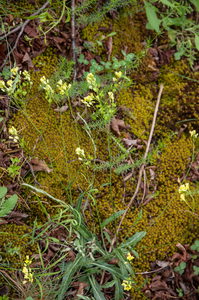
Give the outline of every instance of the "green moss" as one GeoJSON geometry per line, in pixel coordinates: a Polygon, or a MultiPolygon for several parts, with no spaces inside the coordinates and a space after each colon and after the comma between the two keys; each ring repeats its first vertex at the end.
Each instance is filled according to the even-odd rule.
{"type": "Polygon", "coordinates": [[[25,236],[26,234],[30,234],[32,230],[25,225],[8,224],[4,224],[6,225],[1,225],[0,240],[0,251],[2,259],[2,262],[9,261],[9,266],[12,268],[21,268],[26,258],[26,254],[31,256],[32,254],[37,252],[37,245],[35,244],[28,244],[29,241],[30,243],[30,235],[25,236]],[[15,253],[14,254],[14,249],[18,248],[17,249],[19,254],[15,253]]]}

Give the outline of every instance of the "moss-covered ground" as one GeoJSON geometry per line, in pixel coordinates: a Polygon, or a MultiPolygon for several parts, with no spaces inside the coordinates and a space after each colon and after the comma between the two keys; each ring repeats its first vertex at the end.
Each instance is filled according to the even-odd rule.
{"type": "MultiPolygon", "coordinates": [[[[156,185],[155,196],[145,205],[141,204],[143,188],[139,193],[135,202],[127,214],[119,232],[119,242],[123,239],[133,225],[142,208],[142,217],[130,233],[131,236],[138,231],[147,230],[147,234],[137,246],[136,250],[141,258],[134,260],[134,268],[136,272],[142,272],[150,270],[150,262],[157,260],[164,260],[166,255],[171,256],[177,251],[176,244],[192,244],[197,237],[199,230],[199,196],[195,195],[195,215],[191,215],[186,203],[181,201],[178,191],[179,186],[178,179],[188,171],[188,166],[193,154],[193,144],[189,131],[194,129],[199,133],[199,90],[198,85],[199,73],[191,70],[189,64],[186,60],[177,62],[171,59],[170,63],[160,68],[158,78],[153,81],[149,80],[152,72],[148,66],[153,58],[148,53],[141,61],[138,68],[132,71],[130,75],[133,80],[133,86],[127,90],[122,90],[117,100],[117,106],[123,105],[132,110],[134,119],[123,115],[124,122],[131,126],[128,131],[134,139],[140,138],[147,141],[150,130],[160,82],[164,87],[153,137],[153,148],[160,140],[163,145],[158,152],[153,152],[149,165],[155,166],[155,179],[151,179],[149,172],[146,168],[147,184],[151,192],[156,185]],[[178,133],[184,122],[188,126],[180,137],[171,134],[178,133]]],[[[54,111],[54,106],[46,101],[44,92],[37,94],[41,76],[51,77],[57,66],[59,58],[51,48],[47,48],[46,52],[33,59],[34,68],[39,68],[38,72],[30,71],[31,79],[33,84],[24,109],[14,114],[8,126],[14,126],[24,139],[26,146],[25,154],[46,162],[53,169],[51,173],[43,172],[36,172],[36,177],[42,188],[51,195],[69,204],[77,199],[81,191],[86,191],[93,177],[92,169],[82,164],[75,152],[76,148],[80,147],[84,150],[86,155],[93,154],[93,143],[81,124],[75,122],[69,109],[61,115],[54,111]]],[[[29,218],[25,221],[26,225],[0,225],[0,253],[4,252],[4,244],[8,242],[5,232],[10,234],[9,242],[12,242],[12,248],[21,246],[20,255],[20,262],[25,261],[25,255],[31,255],[37,252],[36,245],[22,246],[28,243],[27,237],[16,242],[14,233],[21,237],[29,231],[28,226],[32,226],[36,215],[38,224],[46,223],[46,216],[34,195],[27,197],[29,193],[25,188],[20,198],[27,198],[28,210],[20,200],[18,204],[18,209],[29,214],[29,218]]],[[[121,51],[124,45],[128,47],[128,53],[140,52],[143,48],[143,35],[147,34],[146,30],[142,23],[142,17],[136,15],[131,18],[125,17],[113,20],[112,27],[117,34],[113,37],[113,48],[111,58],[115,56],[121,59],[121,51]]],[[[93,187],[98,190],[95,201],[102,221],[112,214],[110,186],[106,184],[110,181],[110,170],[95,172],[93,187]]],[[[119,211],[125,209],[136,187],[137,182],[135,169],[134,176],[125,181],[125,198],[124,194],[124,182],[122,177],[112,172],[112,195],[115,211],[119,211]]],[[[91,130],[97,151],[97,157],[103,161],[107,161],[109,157],[106,134],[91,130]]],[[[92,215],[87,208],[84,213],[86,225],[94,232],[99,234],[99,226],[96,208],[92,205],[92,215]]],[[[57,211],[56,202],[44,195],[39,195],[47,211],[52,217],[57,211]]],[[[90,25],[81,32],[82,40],[93,41],[98,29],[98,25],[90,25]]],[[[7,259],[18,268],[19,254],[10,255],[4,254],[3,259],[7,259]]],[[[112,155],[118,155],[120,150],[115,142],[111,140],[112,155]]],[[[106,57],[103,47],[97,46],[97,53],[104,61],[106,57]]],[[[140,293],[132,290],[133,299],[144,299],[140,293]]],[[[99,24],[108,28],[112,20],[108,18],[99,24]]],[[[27,183],[34,184],[31,174],[23,179],[27,183]]],[[[141,284],[145,278],[140,274],[136,279],[137,284],[141,284]]],[[[197,182],[190,182],[190,189],[194,191],[197,186],[197,182]]],[[[74,114],[83,112],[83,108],[73,108],[74,114]]],[[[114,224],[110,223],[106,228],[114,233],[114,224]]],[[[139,158],[143,154],[142,149],[133,159],[139,158]]],[[[196,142],[195,155],[199,146],[196,142]]]]}

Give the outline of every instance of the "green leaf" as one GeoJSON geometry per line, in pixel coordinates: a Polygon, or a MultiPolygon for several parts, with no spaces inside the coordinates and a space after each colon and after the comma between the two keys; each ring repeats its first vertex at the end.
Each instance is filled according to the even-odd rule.
{"type": "Polygon", "coordinates": [[[108,218],[104,221],[103,221],[101,225],[101,229],[102,229],[106,226],[111,222],[120,217],[125,211],[126,210],[123,210],[119,211],[113,214],[108,218]]]}
{"type": "Polygon", "coordinates": [[[101,291],[101,287],[97,282],[95,279],[95,278],[92,274],[90,277],[89,275],[89,279],[92,289],[95,300],[106,300],[103,293],[101,291]]]}
{"type": "Polygon", "coordinates": [[[4,118],[0,117],[0,122],[2,122],[4,118]]]}
{"type": "Polygon", "coordinates": [[[184,47],[182,43],[178,49],[178,52],[175,53],[174,56],[176,60],[180,60],[184,53],[184,47]]]}
{"type": "Polygon", "coordinates": [[[112,32],[106,36],[106,38],[109,37],[116,35],[116,32],[112,32]]]}
{"type": "Polygon", "coordinates": [[[109,288],[114,286],[117,281],[115,278],[113,281],[112,279],[112,281],[105,284],[106,285],[100,286],[103,288],[109,288]]]}
{"type": "Polygon", "coordinates": [[[120,67],[119,63],[115,61],[113,64],[113,69],[118,69],[120,67]]]}
{"type": "Polygon", "coordinates": [[[115,296],[114,300],[120,300],[122,299],[124,295],[123,294],[123,288],[121,284],[121,281],[113,275],[113,277],[116,281],[115,288],[115,296]]]}
{"type": "Polygon", "coordinates": [[[7,188],[3,186],[4,187],[0,187],[0,198],[2,198],[6,195],[7,191],[7,188]]]}
{"type": "MultiPolygon", "coordinates": [[[[128,272],[130,273],[132,277],[134,277],[134,273],[132,267],[127,260],[122,250],[114,248],[114,253],[115,251],[116,256],[123,264],[123,265],[128,272]]],[[[122,272],[123,276],[125,276],[125,271],[122,272]]]]}
{"type": "MultiPolygon", "coordinates": [[[[175,5],[167,0],[160,0],[160,2],[161,2],[165,5],[169,6],[170,7],[174,7],[175,5]]],[[[190,1],[191,1],[192,0],[190,0],[190,1]]]]}
{"type": "Polygon", "coordinates": [[[29,297],[24,300],[33,300],[33,299],[30,295],[29,297]]]}
{"type": "Polygon", "coordinates": [[[97,41],[97,44],[100,46],[102,46],[102,42],[101,41],[97,41]]]}
{"type": "Polygon", "coordinates": [[[97,66],[97,62],[93,59],[90,60],[92,66],[97,66]]]}
{"type": "Polygon", "coordinates": [[[78,212],[80,212],[83,198],[84,194],[85,193],[81,193],[79,197],[78,196],[78,200],[75,208],[78,212]]]}
{"type": "Polygon", "coordinates": [[[108,241],[113,248],[112,242],[108,233],[104,231],[105,232],[103,232],[108,241]]]}
{"type": "MultiPolygon", "coordinates": [[[[53,237],[49,237],[47,238],[53,241],[52,242],[58,243],[61,242],[57,239],[53,237]]],[[[45,251],[44,250],[44,252],[45,252],[45,251]]]]}
{"type": "Polygon", "coordinates": [[[122,248],[126,247],[126,248],[130,246],[135,247],[138,242],[142,240],[142,238],[146,235],[146,231],[140,231],[142,232],[137,232],[130,238],[125,242],[120,244],[118,248],[122,248]]]}
{"type": "Polygon", "coordinates": [[[147,18],[149,22],[149,23],[153,29],[157,32],[159,32],[160,31],[159,26],[161,22],[161,20],[159,20],[155,11],[155,7],[153,6],[149,6],[145,1],[145,6],[147,18]]]}
{"type": "Polygon", "coordinates": [[[111,265],[108,264],[104,262],[94,261],[91,263],[95,266],[98,266],[100,269],[105,270],[111,274],[116,276],[118,278],[125,279],[125,278],[121,273],[120,269],[115,266],[111,265]]]}
{"type": "Polygon", "coordinates": [[[135,57],[134,53],[129,53],[126,57],[125,59],[127,60],[131,60],[129,61],[133,60],[134,56],[135,57]]]}
{"type": "Polygon", "coordinates": [[[66,292],[71,282],[74,275],[78,270],[81,265],[81,262],[83,257],[78,253],[76,257],[75,261],[66,264],[66,262],[63,267],[65,274],[62,280],[62,282],[57,293],[58,298],[56,299],[60,300],[64,299],[65,292],[66,292]]]}
{"type": "Polygon", "coordinates": [[[2,204],[0,212],[0,217],[4,217],[11,212],[14,208],[17,202],[18,198],[18,196],[17,195],[13,195],[9,198],[2,204]]]}
{"type": "Polygon", "coordinates": [[[66,23],[70,21],[70,11],[69,7],[66,6],[67,12],[67,18],[65,22],[66,23]]]}
{"type": "Polygon", "coordinates": [[[197,12],[199,12],[199,0],[190,0],[190,1],[196,8],[197,12]]]}
{"type": "Polygon", "coordinates": [[[180,264],[180,268],[183,269],[187,268],[186,267],[186,263],[185,262],[181,262],[180,264]]]}
{"type": "Polygon", "coordinates": [[[196,33],[195,35],[195,44],[198,51],[199,51],[199,37],[196,33]]]}

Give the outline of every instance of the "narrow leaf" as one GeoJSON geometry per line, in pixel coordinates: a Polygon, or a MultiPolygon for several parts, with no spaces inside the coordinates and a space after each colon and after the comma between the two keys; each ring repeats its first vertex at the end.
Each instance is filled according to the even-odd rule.
{"type": "Polygon", "coordinates": [[[100,286],[95,279],[96,278],[92,275],[88,277],[90,278],[89,279],[92,289],[95,300],[106,300],[103,293],[101,292],[101,288],[100,286]]]}
{"type": "Polygon", "coordinates": [[[199,51],[199,37],[196,33],[195,35],[195,44],[198,51],[199,51]]]}
{"type": "Polygon", "coordinates": [[[107,283],[100,287],[105,288],[109,288],[114,286],[117,281],[115,278],[113,281],[112,279],[112,281],[107,283]]]}
{"type": "Polygon", "coordinates": [[[108,218],[104,221],[102,222],[101,227],[102,229],[106,226],[111,222],[120,217],[125,211],[126,210],[122,210],[120,211],[119,211],[113,214],[108,218]]]}
{"type": "Polygon", "coordinates": [[[78,200],[75,208],[78,212],[80,212],[83,198],[84,193],[81,193],[79,197],[78,196],[78,200]]]}
{"type": "Polygon", "coordinates": [[[142,240],[142,238],[146,235],[146,231],[140,231],[142,232],[137,232],[130,238],[125,242],[121,244],[120,245],[118,248],[121,248],[130,246],[135,247],[138,242],[142,240]]]}
{"type": "MultiPolygon", "coordinates": [[[[166,5],[170,7],[174,7],[174,4],[170,2],[167,0],[161,0],[159,1],[166,5]]],[[[190,0],[190,1],[191,1],[192,0],[190,0]]]]}
{"type": "Polygon", "coordinates": [[[116,280],[115,287],[115,296],[114,300],[120,300],[122,299],[124,295],[123,294],[123,288],[119,279],[114,276],[112,277],[116,280]]]}
{"type": "Polygon", "coordinates": [[[75,261],[71,262],[67,264],[65,264],[65,274],[62,280],[62,282],[59,289],[57,293],[58,298],[56,299],[61,300],[65,298],[65,293],[67,290],[71,282],[74,275],[77,271],[81,265],[82,256],[81,255],[77,255],[75,261]]]}
{"type": "Polygon", "coordinates": [[[199,0],[190,0],[190,2],[196,7],[197,13],[199,10],[199,0]]]}
{"type": "Polygon", "coordinates": [[[97,266],[103,270],[105,270],[111,274],[116,276],[118,278],[125,279],[125,278],[121,273],[120,269],[115,266],[107,264],[107,263],[102,262],[98,262],[94,261],[92,264],[95,266],[97,266]]]}

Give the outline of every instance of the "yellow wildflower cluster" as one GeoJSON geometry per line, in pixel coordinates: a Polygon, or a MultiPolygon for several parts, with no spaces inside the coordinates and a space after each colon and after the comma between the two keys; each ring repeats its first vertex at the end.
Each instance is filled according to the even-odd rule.
{"type": "Polygon", "coordinates": [[[18,138],[19,139],[17,131],[15,127],[13,125],[11,128],[10,127],[8,131],[10,132],[8,133],[12,135],[8,137],[10,138],[11,140],[12,138],[15,143],[18,142],[18,138]]]}
{"type": "Polygon", "coordinates": [[[70,89],[71,85],[72,84],[68,84],[65,82],[64,84],[61,79],[58,81],[57,87],[59,92],[59,94],[63,95],[67,94],[69,89],[70,89]]]}
{"type": "Polygon", "coordinates": [[[198,132],[196,135],[196,130],[192,130],[194,131],[190,131],[191,136],[194,140],[195,139],[198,137],[198,132]]]}
{"type": "Polygon", "coordinates": [[[130,253],[130,251],[127,255],[127,260],[130,261],[134,259],[134,258],[130,253]]]}
{"type": "Polygon", "coordinates": [[[178,191],[180,195],[180,199],[183,201],[185,201],[185,194],[188,190],[189,192],[189,183],[188,183],[181,185],[178,190],[178,191]]]}
{"type": "MultiPolygon", "coordinates": [[[[13,93],[16,88],[16,85],[17,83],[20,84],[21,83],[21,79],[20,77],[16,77],[19,69],[20,68],[16,67],[11,69],[12,76],[10,77],[14,78],[15,76],[15,79],[14,80],[10,79],[5,83],[3,80],[0,80],[0,89],[4,92],[8,93],[8,95],[12,95],[10,94],[13,93]]],[[[27,80],[29,82],[30,86],[32,85],[32,81],[31,81],[29,73],[26,70],[22,72],[20,70],[19,75],[23,75],[24,80],[27,80]]],[[[18,89],[19,87],[20,86],[18,84],[18,89]]]]}
{"type": "Polygon", "coordinates": [[[88,107],[92,106],[94,98],[94,96],[92,92],[91,94],[86,97],[83,97],[85,98],[81,100],[82,102],[83,103],[88,107]]]}
{"type": "MultiPolygon", "coordinates": [[[[16,76],[19,69],[20,68],[16,67],[11,69],[12,75],[13,73],[12,78],[14,74],[14,76],[16,76]]],[[[27,72],[27,71],[26,70],[26,72],[27,72]]]]}
{"type": "Polygon", "coordinates": [[[109,97],[112,102],[114,102],[114,96],[112,92],[108,92],[109,97]]]}
{"type": "Polygon", "coordinates": [[[128,291],[132,289],[133,285],[135,285],[135,281],[130,277],[128,278],[126,279],[128,280],[123,280],[122,286],[124,287],[124,290],[128,291]]]}
{"type": "Polygon", "coordinates": [[[122,74],[121,70],[120,72],[115,72],[116,77],[113,77],[113,81],[117,81],[120,77],[121,79],[122,74]]]}
{"type": "Polygon", "coordinates": [[[82,158],[85,158],[85,154],[83,149],[79,148],[78,147],[75,151],[78,156],[80,156],[79,159],[80,160],[82,160],[82,158]]]}
{"type": "Polygon", "coordinates": [[[30,260],[28,255],[27,254],[26,259],[24,263],[24,266],[22,271],[24,274],[24,278],[27,279],[23,281],[23,284],[27,283],[27,280],[30,280],[28,281],[33,282],[33,273],[31,272],[31,268],[29,268],[29,266],[32,262],[32,260],[30,260]]]}
{"type": "Polygon", "coordinates": [[[91,73],[89,73],[86,78],[86,79],[89,84],[89,88],[92,89],[93,89],[94,86],[95,88],[96,84],[96,80],[95,76],[91,73]]]}
{"type": "MultiPolygon", "coordinates": [[[[49,103],[51,103],[53,99],[52,98],[55,93],[54,89],[53,89],[49,83],[49,80],[44,76],[40,78],[42,85],[41,87],[45,90],[46,98],[49,103]]],[[[71,85],[72,84],[63,83],[61,79],[57,82],[56,88],[57,86],[58,92],[59,94],[63,96],[64,95],[68,95],[68,90],[70,89],[71,85]]]]}

